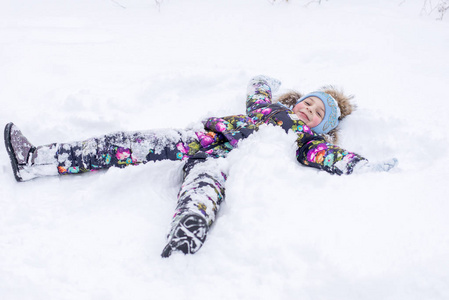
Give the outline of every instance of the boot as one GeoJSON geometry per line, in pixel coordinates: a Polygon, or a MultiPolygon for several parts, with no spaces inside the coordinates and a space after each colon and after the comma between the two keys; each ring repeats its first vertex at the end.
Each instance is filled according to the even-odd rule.
{"type": "Polygon", "coordinates": [[[192,214],[188,214],[181,219],[177,226],[174,227],[168,237],[168,243],[162,252],[161,256],[165,258],[170,256],[172,253],[172,251],[180,251],[186,254],[193,254],[197,252],[202,246],[205,240],[207,235],[208,227],[204,218],[198,215],[192,214]]]}
{"type": "Polygon", "coordinates": [[[53,175],[58,175],[56,153],[58,145],[54,144],[36,147],[28,141],[26,137],[21,132],[13,123],[10,123],[5,126],[4,135],[6,149],[9,155],[14,175],[18,182],[31,180],[37,177],[53,175]]]}

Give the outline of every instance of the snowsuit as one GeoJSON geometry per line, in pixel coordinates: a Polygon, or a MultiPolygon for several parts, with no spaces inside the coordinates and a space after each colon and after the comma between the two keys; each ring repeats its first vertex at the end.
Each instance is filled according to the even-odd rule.
{"type": "Polygon", "coordinates": [[[271,89],[267,82],[259,79],[251,81],[248,87],[246,106],[246,115],[237,115],[220,118],[210,118],[203,121],[205,131],[197,132],[190,130],[157,130],[130,133],[120,132],[78,142],[57,145],[58,173],[63,174],[71,174],[112,167],[121,167],[166,159],[187,161],[184,167],[185,174],[183,184],[178,195],[178,204],[172,222],[172,231],[185,214],[197,214],[206,219],[208,229],[214,221],[220,205],[224,198],[226,175],[223,171],[205,167],[207,158],[225,157],[240,141],[255,132],[263,123],[282,127],[287,133],[290,129],[297,134],[298,148],[296,152],[297,159],[301,164],[321,169],[333,174],[349,174],[356,163],[364,158],[328,143],[321,136],[316,134],[289,109],[281,104],[271,102],[271,89]]]}

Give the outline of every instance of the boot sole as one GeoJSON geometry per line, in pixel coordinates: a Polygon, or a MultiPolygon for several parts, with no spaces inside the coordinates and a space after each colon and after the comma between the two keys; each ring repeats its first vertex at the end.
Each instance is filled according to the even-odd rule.
{"type": "Polygon", "coordinates": [[[19,167],[11,142],[11,129],[14,124],[11,122],[6,125],[4,131],[4,138],[6,149],[8,153],[11,163],[14,175],[16,180],[19,182],[23,181],[19,174],[19,167]]]}

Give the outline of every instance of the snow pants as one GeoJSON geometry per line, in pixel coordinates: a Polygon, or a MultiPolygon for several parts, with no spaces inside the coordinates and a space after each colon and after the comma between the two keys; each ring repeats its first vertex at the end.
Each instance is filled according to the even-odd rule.
{"type": "Polygon", "coordinates": [[[155,130],[143,132],[119,132],[79,142],[57,144],[56,158],[58,162],[58,173],[63,174],[73,174],[109,168],[113,166],[121,168],[130,165],[135,165],[151,161],[168,160],[185,160],[183,183],[178,194],[178,200],[176,210],[171,225],[173,229],[186,214],[195,214],[203,217],[210,228],[215,219],[221,203],[225,195],[224,185],[226,178],[225,170],[220,167],[219,160],[211,158],[205,153],[200,151],[192,155],[188,155],[185,150],[189,144],[199,142],[195,132],[191,131],[163,130],[155,130]]]}

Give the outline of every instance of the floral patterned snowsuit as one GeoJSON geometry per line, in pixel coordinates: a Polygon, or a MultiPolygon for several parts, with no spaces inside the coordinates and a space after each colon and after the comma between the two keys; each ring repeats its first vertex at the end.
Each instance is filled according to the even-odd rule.
{"type": "Polygon", "coordinates": [[[328,143],[321,136],[316,134],[289,109],[278,103],[273,104],[270,85],[264,80],[253,80],[249,83],[246,104],[246,115],[237,115],[220,118],[209,118],[204,121],[204,131],[196,132],[189,130],[155,130],[144,132],[120,132],[69,144],[58,144],[57,157],[59,174],[71,174],[107,168],[112,166],[121,167],[166,159],[187,161],[184,167],[185,174],[183,184],[178,195],[178,203],[172,223],[172,231],[181,218],[187,214],[197,214],[205,219],[209,227],[214,221],[220,205],[224,198],[226,174],[222,170],[218,170],[208,158],[225,157],[233,149],[238,146],[239,141],[254,133],[261,125],[268,124],[282,127],[287,133],[290,129],[297,134],[298,149],[296,153],[297,159],[301,164],[321,169],[333,174],[350,174],[353,166],[364,158],[328,143]]]}

